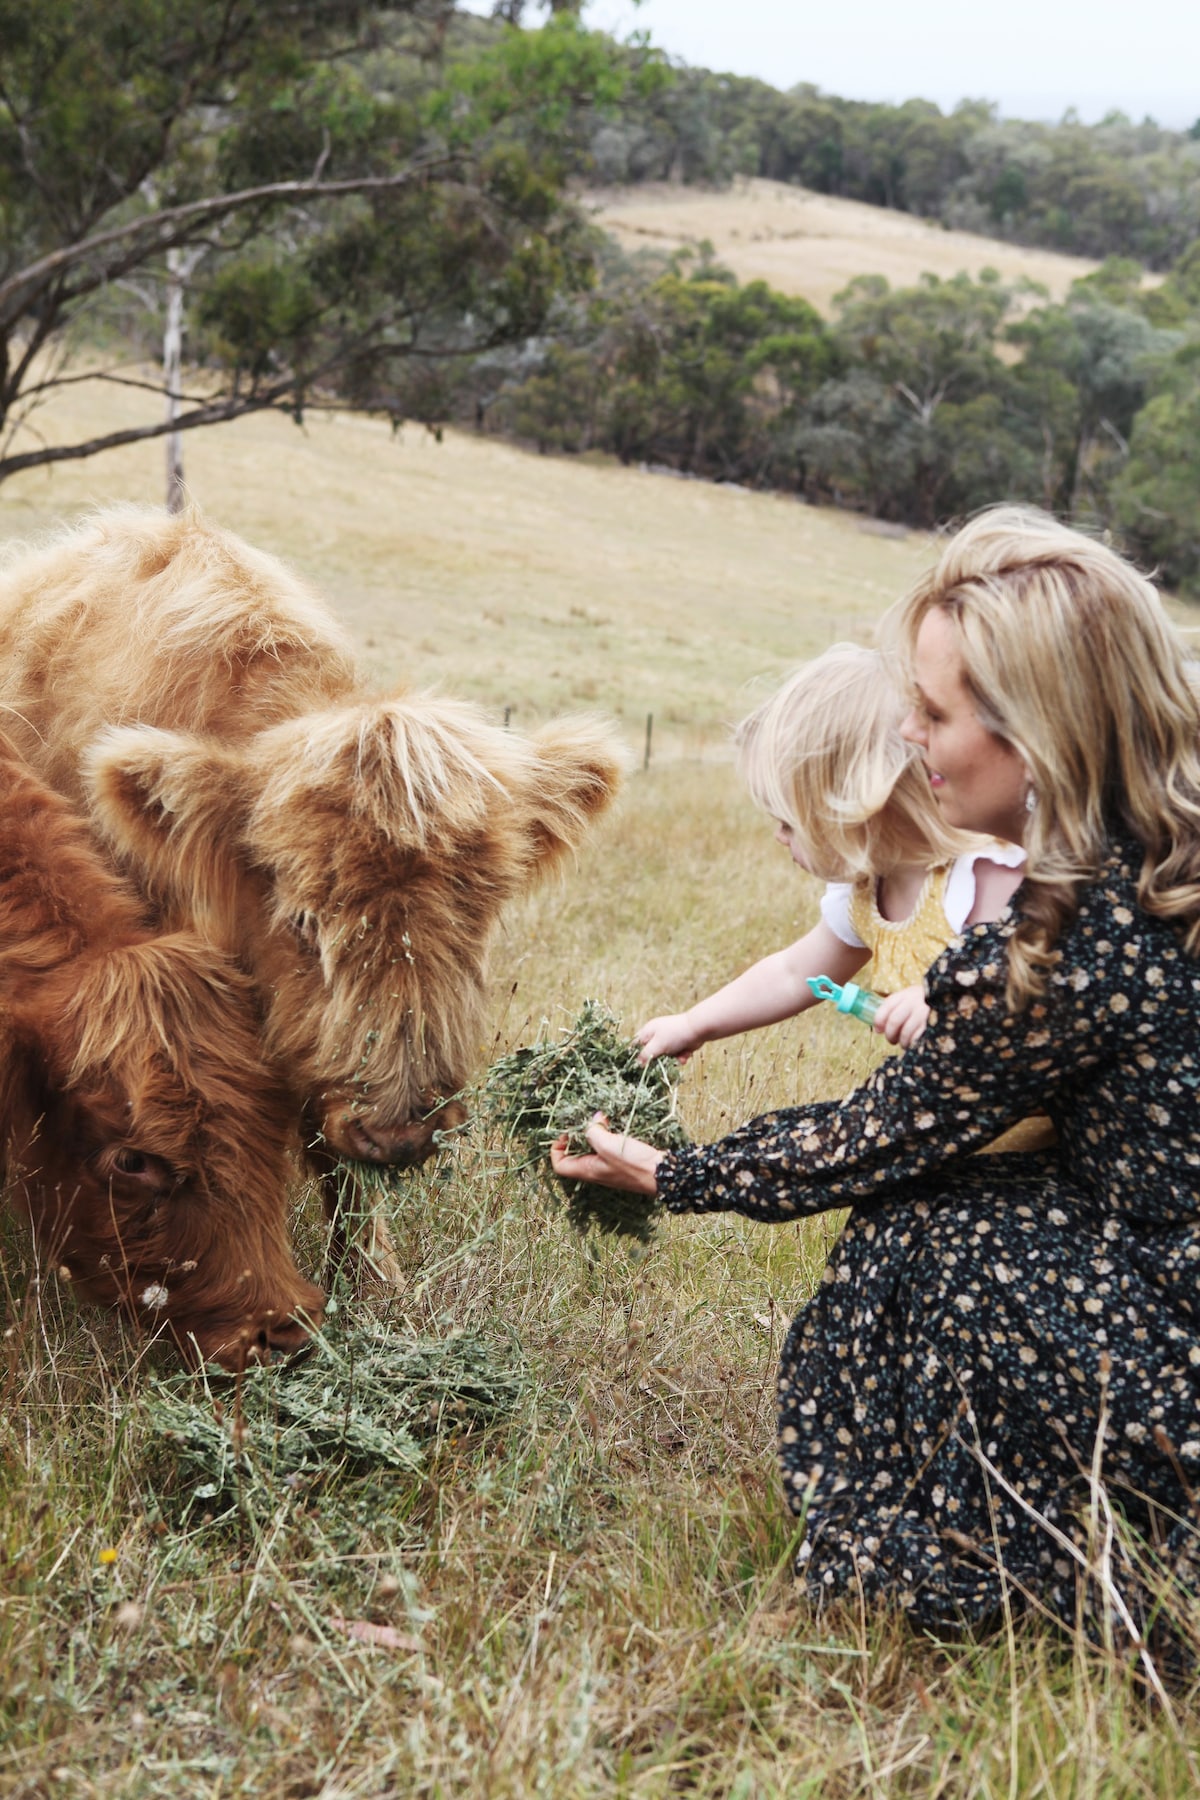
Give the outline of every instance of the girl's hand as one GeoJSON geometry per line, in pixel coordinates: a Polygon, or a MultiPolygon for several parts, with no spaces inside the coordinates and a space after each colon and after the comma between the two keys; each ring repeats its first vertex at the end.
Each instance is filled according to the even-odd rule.
{"type": "Polygon", "coordinates": [[[652,1195],[657,1192],[655,1171],[665,1153],[635,1138],[609,1130],[603,1115],[597,1112],[586,1134],[593,1152],[574,1156],[568,1154],[565,1133],[552,1145],[550,1154],[552,1167],[558,1175],[624,1191],[652,1195]]]}
{"type": "Polygon", "coordinates": [[[904,1048],[910,1048],[918,1042],[924,1031],[929,1014],[922,984],[916,984],[885,998],[880,1005],[873,1024],[873,1030],[885,1036],[892,1045],[898,1043],[904,1048]]]}
{"type": "Polygon", "coordinates": [[[642,1046],[638,1060],[645,1065],[655,1058],[667,1055],[675,1057],[681,1062],[686,1062],[698,1044],[694,1031],[690,1028],[687,1014],[659,1016],[642,1025],[635,1035],[635,1041],[642,1046]]]}

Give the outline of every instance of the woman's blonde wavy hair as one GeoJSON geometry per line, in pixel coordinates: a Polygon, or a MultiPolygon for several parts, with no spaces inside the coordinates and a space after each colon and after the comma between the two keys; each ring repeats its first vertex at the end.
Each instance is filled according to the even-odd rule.
{"type": "Polygon", "coordinates": [[[947,862],[980,841],[949,826],[942,816],[919,758],[897,729],[907,706],[887,661],[880,651],[842,642],[793,672],[786,682],[736,728],[739,768],[754,799],[773,817],[790,826],[808,857],[812,872],[824,880],[851,880],[861,875],[884,875],[901,864],[947,862]]]}
{"type": "Polygon", "coordinates": [[[1110,547],[1036,510],[1001,506],[976,516],[947,543],[935,567],[894,610],[887,623],[909,672],[921,620],[938,607],[958,624],[967,684],[983,724],[1020,753],[1039,803],[1028,817],[1027,897],[1009,949],[1008,1002],[1015,1011],[1043,990],[1061,932],[1077,910],[1083,887],[1095,878],[1114,832],[1133,835],[1145,851],[1137,892],[1146,912],[1177,924],[1188,955],[1200,955],[1200,693],[1196,666],[1151,583],[1110,547]]]}

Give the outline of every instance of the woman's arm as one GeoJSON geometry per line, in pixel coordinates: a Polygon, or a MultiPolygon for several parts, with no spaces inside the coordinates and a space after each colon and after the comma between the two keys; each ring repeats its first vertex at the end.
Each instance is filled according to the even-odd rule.
{"type": "Polygon", "coordinates": [[[673,1055],[683,1060],[705,1043],[793,1017],[815,1002],[807,978],[825,974],[840,985],[849,980],[868,958],[865,947],[847,945],[822,919],[813,930],[791,945],[760,960],[729,983],[682,1014],[659,1016],[642,1025],[635,1035],[643,1064],[660,1055],[673,1055]]]}
{"type": "Polygon", "coordinates": [[[1086,959],[1075,961],[1068,941],[1043,997],[1016,1017],[1006,1012],[1004,946],[1014,924],[976,928],[935,963],[928,980],[930,1022],[918,1046],[885,1064],[844,1101],[767,1114],[713,1144],[668,1154],[656,1168],[656,1189],[671,1211],[738,1211],[765,1221],[789,1219],[888,1195],[954,1158],[969,1154],[1105,1061],[1137,1053],[1144,1024],[1137,955],[1124,955],[1133,909],[1114,909],[1102,902],[1091,916],[1083,906],[1069,936],[1089,947],[1086,959]]]}

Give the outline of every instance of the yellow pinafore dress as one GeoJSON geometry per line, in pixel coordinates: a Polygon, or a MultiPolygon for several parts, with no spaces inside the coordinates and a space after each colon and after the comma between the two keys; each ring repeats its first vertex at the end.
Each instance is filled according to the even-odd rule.
{"type": "MultiPolygon", "coordinates": [[[[921,982],[933,961],[950,945],[956,935],[945,911],[945,892],[952,865],[944,864],[930,870],[911,914],[903,921],[888,921],[879,911],[877,896],[878,882],[874,876],[859,877],[852,886],[849,911],[852,928],[871,954],[870,967],[860,979],[861,984],[884,996],[921,982]]],[[[1052,1123],[1045,1114],[1036,1114],[1017,1123],[984,1149],[985,1154],[1027,1152],[1051,1148],[1057,1141],[1052,1123]]]]}

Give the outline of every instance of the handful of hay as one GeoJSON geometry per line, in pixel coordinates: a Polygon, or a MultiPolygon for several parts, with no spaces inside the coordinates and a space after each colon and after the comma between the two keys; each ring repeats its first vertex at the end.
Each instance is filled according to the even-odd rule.
{"type": "MultiPolygon", "coordinates": [[[[627,1132],[665,1150],[687,1147],[690,1140],[676,1116],[678,1065],[671,1058],[658,1058],[644,1066],[639,1062],[638,1047],[620,1032],[618,1021],[600,1002],[587,1000],[577,1020],[556,1039],[541,1038],[533,1045],[500,1058],[489,1068],[480,1104],[495,1126],[524,1150],[526,1165],[545,1170],[551,1144],[565,1132],[571,1152],[587,1151],[586,1129],[596,1111],[604,1113],[615,1131],[627,1132]]],[[[602,1233],[631,1237],[644,1244],[651,1241],[660,1207],[656,1197],[620,1192],[591,1183],[554,1178],[554,1188],[565,1196],[570,1223],[582,1234],[592,1226],[602,1233]]]]}
{"type": "Polygon", "coordinates": [[[512,1341],[487,1341],[466,1332],[437,1339],[404,1336],[370,1320],[343,1327],[339,1323],[316,1335],[313,1349],[302,1361],[250,1368],[237,1379],[205,1373],[201,1386],[192,1374],[152,1379],[144,1394],[147,1422],[158,1441],[166,1445],[190,1488],[186,1507],[240,1508],[259,1519],[268,1518],[288,1491],[300,1492],[378,1468],[415,1473],[424,1461],[426,1443],[511,1414],[526,1389],[527,1377],[519,1349],[512,1341]]]}

